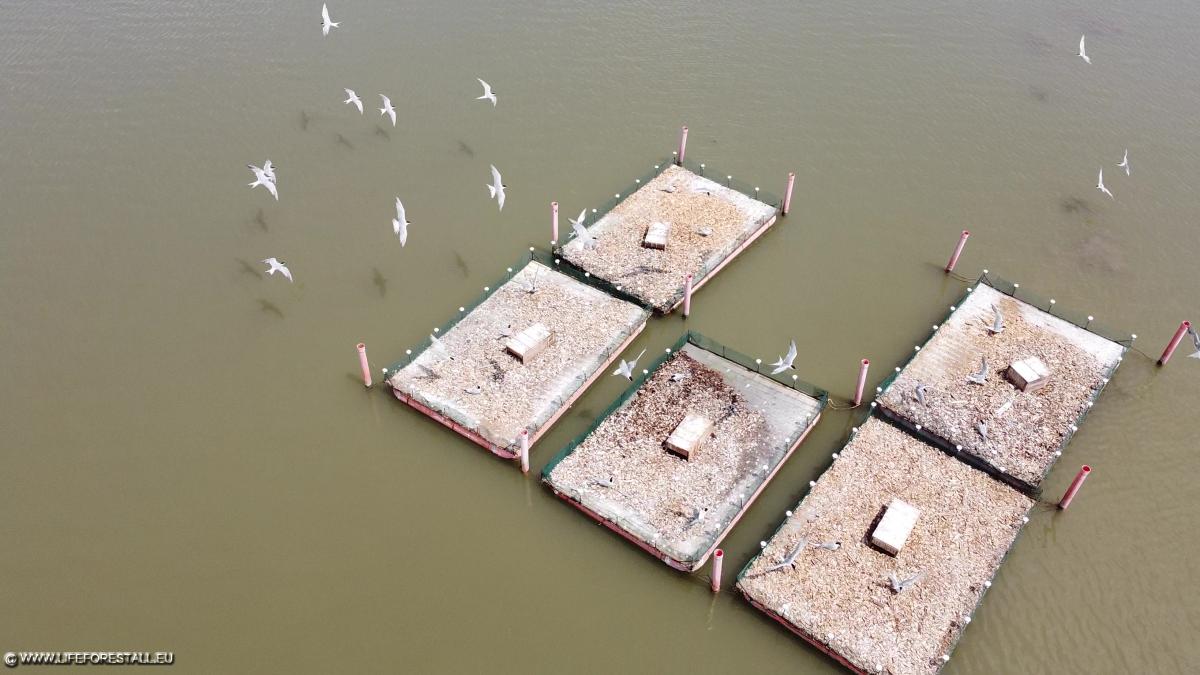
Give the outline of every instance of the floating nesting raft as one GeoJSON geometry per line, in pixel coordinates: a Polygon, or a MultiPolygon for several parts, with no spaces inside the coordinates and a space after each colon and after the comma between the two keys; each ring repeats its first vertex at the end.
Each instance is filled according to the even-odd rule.
{"type": "Polygon", "coordinates": [[[649,312],[531,260],[418,354],[386,378],[397,398],[505,458],[516,457],[521,430],[529,430],[531,442],[538,438],[644,328],[649,312]]]}
{"type": "Polygon", "coordinates": [[[554,493],[674,568],[690,572],[700,567],[818,420],[826,401],[825,393],[805,385],[807,393],[752,371],[694,343],[704,339],[691,334],[645,378],[633,386],[593,430],[568,447],[544,470],[543,477],[554,493]],[[686,459],[666,448],[664,443],[689,415],[712,423],[711,430],[686,459]]]}
{"type": "Polygon", "coordinates": [[[953,452],[960,445],[966,460],[1003,475],[1010,484],[1026,492],[1036,491],[1078,424],[1123,358],[1125,347],[981,283],[967,296],[898,375],[888,384],[879,399],[884,414],[911,428],[921,425],[919,434],[953,452]],[[1043,385],[1023,392],[1012,381],[1021,379],[1006,372],[1014,363],[1038,359],[1050,371],[1043,385]],[[967,377],[981,370],[982,359],[987,358],[986,384],[974,384],[967,377]],[[1003,317],[1003,331],[994,335],[995,306],[1003,317]],[[919,403],[916,385],[923,384],[925,404],[919,403]],[[986,441],[977,425],[986,424],[986,441]]]}
{"type": "Polygon", "coordinates": [[[587,228],[594,241],[586,242],[576,238],[561,247],[561,256],[571,264],[603,280],[661,313],[668,313],[683,300],[686,274],[693,274],[693,289],[697,289],[775,222],[777,208],[672,164],[621,201],[587,228]]]}
{"type": "Polygon", "coordinates": [[[945,662],[1020,530],[1033,500],[880,419],[870,418],[846,446],[756,558],[741,573],[737,586],[753,605],[852,670],[862,673],[935,674],[945,662]],[[868,544],[882,512],[895,498],[914,506],[919,515],[903,547],[895,557],[868,544]],[[892,575],[900,582],[917,578],[899,592],[893,590],[892,575]],[[793,565],[778,566],[798,549],[793,565]]]}

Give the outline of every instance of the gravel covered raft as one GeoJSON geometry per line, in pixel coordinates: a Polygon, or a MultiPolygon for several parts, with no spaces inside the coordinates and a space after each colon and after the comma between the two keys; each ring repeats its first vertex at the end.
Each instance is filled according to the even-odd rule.
{"type": "Polygon", "coordinates": [[[1072,427],[1107,381],[1123,356],[1124,347],[980,283],[879,398],[882,405],[898,416],[939,437],[1033,489],[1039,486],[1072,431],[1072,427]],[[1050,370],[1049,383],[1037,391],[1021,392],[1004,375],[1011,363],[1030,357],[1040,358],[1050,370]],[[986,356],[988,367],[985,384],[970,383],[967,376],[980,370],[986,356]],[[999,307],[1003,318],[1003,332],[991,335],[994,319],[993,305],[999,307]],[[924,385],[925,406],[917,400],[916,385],[924,385]],[[979,422],[986,424],[986,441],[978,428],[979,422]]]}
{"type": "Polygon", "coordinates": [[[818,418],[824,402],[759,375],[689,343],[664,362],[633,394],[547,474],[546,481],[554,490],[619,528],[628,536],[649,546],[674,567],[690,571],[700,566],[740,514],[818,418]],[[688,461],[664,449],[664,441],[689,413],[701,415],[715,423],[711,435],[688,461]]]}
{"type": "Polygon", "coordinates": [[[593,246],[575,238],[562,247],[562,256],[576,266],[616,286],[662,313],[668,313],[683,297],[685,275],[692,273],[696,284],[729,257],[735,250],[758,232],[774,222],[776,208],[675,165],[671,165],[594,223],[585,220],[589,234],[596,239],[593,246]],[[663,251],[643,246],[643,239],[649,226],[658,221],[670,225],[669,239],[663,251]]]}
{"type": "Polygon", "coordinates": [[[387,381],[398,394],[403,394],[445,416],[501,448],[514,447],[521,430],[528,429],[532,437],[567,405],[568,400],[615,358],[620,347],[643,329],[649,313],[633,304],[615,298],[553,270],[533,260],[404,367],[395,372],[387,381]],[[544,351],[525,364],[506,351],[505,342],[513,335],[539,322],[552,333],[544,351]]]}
{"type": "Polygon", "coordinates": [[[742,575],[738,585],[746,597],[796,631],[859,670],[870,673],[921,674],[938,672],[1022,526],[1033,500],[881,420],[872,418],[865,424],[742,575]],[[876,520],[893,498],[900,498],[921,512],[906,543],[895,558],[868,544],[876,520]],[[794,565],[767,572],[792,553],[804,541],[794,565]],[[896,593],[889,576],[902,580],[918,577],[915,582],[896,593]],[[835,551],[819,546],[840,542],[835,551]]]}

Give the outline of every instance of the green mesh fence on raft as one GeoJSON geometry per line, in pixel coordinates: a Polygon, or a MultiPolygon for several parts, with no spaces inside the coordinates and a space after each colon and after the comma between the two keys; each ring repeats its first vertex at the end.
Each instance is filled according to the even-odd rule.
{"type": "MultiPolygon", "coordinates": [[[[750,198],[773,207],[777,217],[782,207],[782,199],[773,193],[741,181],[710,167],[690,161],[678,164],[673,157],[668,157],[654,164],[651,169],[617,192],[597,207],[590,209],[586,217],[590,223],[589,228],[674,163],[699,176],[704,177],[750,198]]],[[[755,229],[742,234],[729,245],[729,252],[705,266],[693,277],[693,284],[697,285],[726,260],[733,252],[759,230],[755,229]]],[[[621,286],[610,281],[597,279],[593,284],[620,298],[650,309],[654,309],[647,301],[631,294],[621,286]]],[[[553,253],[561,258],[562,248],[569,240],[570,234],[560,230],[561,241],[555,243],[553,253]]],[[[565,272],[568,268],[591,278],[589,274],[566,259],[561,260],[561,270],[565,272]]],[[[683,299],[684,292],[681,288],[670,300],[671,306],[683,299]]]]}
{"type": "MultiPolygon", "coordinates": [[[[1122,346],[1122,356],[1105,371],[1100,386],[1095,389],[1085,406],[1055,449],[1055,460],[1050,462],[1042,473],[1039,483],[1044,480],[1113,376],[1132,344],[1132,336],[1127,334],[1119,340],[1117,331],[1105,328],[1086,315],[1059,308],[1058,303],[1028,291],[1013,283],[990,274],[982,274],[973,286],[969,286],[936,325],[942,326],[967,299],[975,286],[983,284],[1070,323],[1079,328],[1122,346]]],[[[1041,488],[1003,472],[985,460],[966,451],[959,452],[956,445],[948,440],[925,429],[918,431],[912,423],[896,415],[879,410],[881,418],[962,461],[1027,494],[1036,497],[1040,496],[1041,488]]],[[[885,393],[919,353],[916,349],[878,385],[876,397],[885,393]]],[[[921,351],[925,350],[937,331],[932,329],[921,344],[921,351]]],[[[883,408],[882,404],[872,403],[872,408],[883,408]]]]}
{"type": "MultiPolygon", "coordinates": [[[[754,360],[694,331],[687,331],[666,351],[659,355],[645,371],[635,377],[631,384],[609,405],[603,410],[589,427],[573,439],[551,459],[542,472],[543,479],[548,480],[551,473],[558,464],[568,456],[611,415],[625,404],[658,369],[684,346],[690,344],[721,357],[784,386],[797,390],[819,401],[818,413],[825,408],[828,401],[828,392],[800,379],[762,373],[760,365],[754,360]]],[[[808,425],[801,428],[786,444],[789,448],[812,424],[811,420],[808,425]]]]}

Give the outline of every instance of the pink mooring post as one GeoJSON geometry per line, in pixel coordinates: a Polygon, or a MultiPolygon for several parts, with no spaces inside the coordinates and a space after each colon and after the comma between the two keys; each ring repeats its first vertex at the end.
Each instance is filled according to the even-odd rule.
{"type": "Polygon", "coordinates": [[[789,172],[787,182],[782,208],[782,214],[785,215],[789,214],[795,178],[795,172],[789,172]]]}
{"type": "Polygon", "coordinates": [[[953,271],[964,248],[970,232],[964,229],[961,234],[960,239],[955,249],[953,254],[944,270],[948,273],[953,271]]]}
{"type": "Polygon", "coordinates": [[[868,359],[862,359],[860,369],[854,400],[854,405],[857,406],[861,404],[870,363],[868,359]]]}
{"type": "Polygon", "coordinates": [[[686,319],[690,314],[690,308],[693,285],[693,274],[688,274],[685,279],[685,288],[683,306],[683,315],[686,319]]]}
{"type": "Polygon", "coordinates": [[[678,163],[681,167],[683,165],[686,148],[688,132],[688,128],[686,125],[681,127],[681,132],[678,155],[678,163]]]}
{"type": "Polygon", "coordinates": [[[552,216],[552,240],[556,245],[559,240],[559,231],[558,202],[554,201],[551,202],[552,216]]]}
{"type": "Polygon", "coordinates": [[[1088,476],[1091,470],[1089,465],[1083,465],[1071,484],[1060,500],[1058,505],[1060,509],[1066,510],[1088,476]]]}
{"type": "Polygon", "coordinates": [[[721,583],[723,563],[723,550],[718,548],[714,551],[712,560],[711,587],[712,592],[719,593],[721,588],[721,583]]]}
{"type": "Polygon", "coordinates": [[[368,359],[366,352],[365,343],[358,343],[356,347],[359,357],[363,380],[366,387],[372,387],[372,379],[368,359]]]}
{"type": "Polygon", "coordinates": [[[1171,357],[1191,325],[1190,321],[1183,321],[1172,339],[1164,350],[1157,363],[1160,366],[1165,365],[1171,357]]]}
{"type": "Polygon", "coordinates": [[[520,461],[522,474],[523,473],[527,474],[529,470],[529,452],[530,444],[528,430],[522,430],[520,438],[520,461]]]}

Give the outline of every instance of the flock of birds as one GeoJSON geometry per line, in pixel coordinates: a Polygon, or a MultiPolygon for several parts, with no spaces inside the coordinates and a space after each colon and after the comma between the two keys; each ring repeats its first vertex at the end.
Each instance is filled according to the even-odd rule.
{"type": "MultiPolygon", "coordinates": [[[[1098,180],[1096,188],[1111,199],[1115,199],[1114,195],[1105,185],[1104,181],[1103,166],[1099,171],[1098,180]]],[[[1085,45],[1086,35],[1081,35],[1079,43],[1079,51],[1078,56],[1084,60],[1089,66],[1092,62],[1090,56],[1087,55],[1085,45]]],[[[1121,162],[1115,166],[1122,169],[1127,177],[1131,174],[1128,149],[1126,148],[1121,162]]]]}
{"type": "MultiPolygon", "coordinates": [[[[255,180],[248,184],[251,189],[262,186],[278,202],[279,197],[275,167],[268,158],[261,167],[250,164],[246,165],[254,174],[255,180]]],[[[393,232],[398,239],[402,247],[406,245],[408,234],[408,227],[412,222],[407,220],[405,208],[400,198],[395,197],[396,217],[392,219],[393,232]]],[[[502,210],[505,202],[505,186],[501,175],[495,165],[490,165],[492,182],[486,185],[491,198],[497,201],[499,210],[502,210]]],[[[270,257],[260,261],[268,266],[267,273],[273,276],[277,271],[291,283],[293,275],[285,262],[275,257],[270,257]]],[[[340,27],[340,22],[335,22],[331,18],[327,3],[323,3],[321,11],[321,27],[323,36],[328,37],[333,29],[340,27]]],[[[388,96],[380,93],[381,102],[380,115],[389,119],[394,128],[397,123],[397,116],[395,108],[388,96]]],[[[347,98],[342,102],[357,109],[360,115],[365,114],[363,101],[353,89],[344,88],[347,98]]],[[[483,89],[483,94],[475,99],[490,101],[495,108],[498,101],[497,95],[489,83],[480,78],[476,78],[483,89]]],[[[584,219],[582,213],[579,222],[584,219]]],[[[572,221],[573,227],[576,221],[572,221]]]]}

